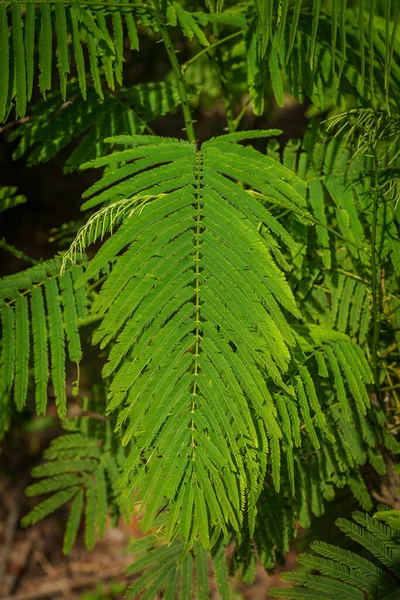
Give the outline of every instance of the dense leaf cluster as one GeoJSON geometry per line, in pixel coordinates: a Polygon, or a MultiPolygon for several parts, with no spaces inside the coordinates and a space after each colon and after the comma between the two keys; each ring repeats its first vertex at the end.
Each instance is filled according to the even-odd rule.
{"type": "MultiPolygon", "coordinates": [[[[140,574],[130,592],[151,599],[163,590],[166,598],[208,598],[210,562],[221,598],[231,597],[227,574],[240,571],[245,583],[252,583],[257,557],[269,569],[288,550],[298,523],[309,528],[312,516],[320,516],[338,489],[347,486],[364,510],[373,509],[367,474],[385,472],[385,452],[399,452],[397,439],[387,427],[397,405],[400,253],[398,200],[400,188],[398,97],[400,84],[398,26],[400,4],[360,1],[350,8],[344,0],[330,3],[275,0],[248,2],[135,2],[70,0],[0,1],[0,119],[24,117],[9,137],[18,143],[13,157],[27,156],[29,166],[43,163],[66,151],[65,172],[94,168],[99,176],[84,194],[85,222],[68,224],[64,234],[75,238],[65,254],[0,279],[1,351],[0,376],[0,435],[11,426],[14,411],[28,407],[45,414],[51,392],[67,433],[54,440],[31,475],[38,480],[27,489],[29,496],[47,495],[22,521],[32,525],[63,505],[70,506],[63,551],[70,552],[83,520],[88,549],[103,535],[108,518],[128,517],[140,505],[143,532],[152,530],[131,548],[137,559],[129,573],[140,574]],[[239,131],[248,106],[261,116],[272,97],[283,107],[289,94],[299,102],[307,101],[311,118],[303,139],[279,145],[280,129],[239,131]],[[124,65],[128,49],[134,62],[146,37],[162,39],[173,69],[163,81],[124,82],[124,65]],[[192,110],[221,96],[225,103],[228,132],[198,144],[192,110]],[[88,398],[79,391],[79,364],[85,368],[87,342],[93,342],[103,363],[88,398]],[[152,123],[182,108],[188,140],[154,135],[152,123]],[[66,384],[70,361],[78,364],[78,373],[71,394],[66,384]],[[81,416],[70,418],[67,402],[79,403],[81,416]],[[29,106],[37,82],[43,99],[29,106]],[[321,120],[321,114],[335,117],[328,128],[321,120]],[[230,543],[232,557],[228,568],[224,551],[230,543]],[[179,44],[186,58],[176,53],[173,43],[179,44]]],[[[322,575],[298,573],[286,577],[298,586],[278,592],[282,598],[320,598],[390,598],[396,580],[365,559],[322,543],[313,545],[320,557],[304,555],[301,564],[322,575]]],[[[355,525],[343,520],[338,525],[398,576],[398,549],[387,526],[358,512],[355,525]]],[[[24,200],[12,187],[0,189],[0,210],[13,209],[24,200]]],[[[19,258],[28,259],[3,240],[2,247],[19,258]]]]}

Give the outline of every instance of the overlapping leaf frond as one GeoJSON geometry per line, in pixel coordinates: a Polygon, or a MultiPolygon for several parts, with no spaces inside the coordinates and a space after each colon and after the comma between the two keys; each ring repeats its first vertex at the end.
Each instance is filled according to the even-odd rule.
{"type": "Polygon", "coordinates": [[[211,591],[210,586],[210,574],[214,577],[218,593],[222,600],[230,600],[232,595],[225,553],[225,546],[222,542],[211,556],[203,548],[199,542],[195,542],[193,550],[182,559],[184,551],[184,543],[179,540],[174,541],[171,545],[167,545],[155,535],[148,535],[134,542],[129,548],[135,557],[134,563],[127,570],[127,575],[140,575],[128,589],[127,598],[137,598],[139,595],[144,598],[153,598],[163,592],[165,597],[173,599],[192,600],[192,598],[207,599],[211,591]]]}
{"type": "Polygon", "coordinates": [[[202,46],[206,47],[210,45],[204,31],[205,26],[208,24],[209,20],[207,14],[200,12],[191,12],[185,9],[180,3],[174,1],[166,5],[166,18],[170,26],[174,27],[179,26],[183,34],[190,40],[196,39],[202,46]]]}
{"type": "Polygon", "coordinates": [[[357,40],[358,28],[358,17],[353,13],[353,18],[345,23],[345,36],[348,40],[346,54],[341,47],[332,52],[334,40],[330,17],[320,16],[317,38],[310,29],[310,16],[306,14],[299,14],[295,34],[287,28],[283,31],[274,27],[272,40],[264,55],[263,50],[263,29],[252,21],[243,26],[246,49],[247,77],[254,112],[262,115],[267,85],[271,87],[278,105],[284,105],[284,88],[301,103],[306,96],[315,106],[324,111],[333,105],[342,106],[344,93],[353,93],[362,105],[373,96],[393,107],[398,107],[395,92],[387,98],[383,92],[387,83],[393,93],[398,87],[398,64],[399,46],[397,40],[393,44],[393,54],[395,58],[387,75],[383,66],[385,62],[385,30],[377,26],[373,31],[371,41],[364,37],[362,49],[357,40]],[[365,60],[368,69],[368,82],[360,68],[360,60],[365,60]],[[373,55],[369,56],[369,49],[372,44],[373,55]],[[311,65],[309,57],[314,57],[311,65]],[[371,73],[370,64],[374,67],[371,73]]]}
{"type": "Polygon", "coordinates": [[[48,497],[33,508],[22,520],[23,527],[34,524],[68,503],[70,508],[69,517],[66,524],[63,549],[64,553],[68,554],[75,543],[82,519],[84,523],[84,536],[87,549],[93,549],[96,539],[101,539],[104,535],[106,523],[111,514],[114,518],[122,513],[126,519],[130,513],[128,505],[121,503],[119,481],[122,466],[126,458],[124,450],[115,438],[112,431],[113,424],[102,415],[104,408],[104,398],[99,389],[95,388],[93,399],[83,399],[83,416],[66,420],[64,424],[69,432],[54,439],[44,454],[45,462],[32,470],[32,476],[39,480],[28,487],[26,491],[28,496],[48,495],[48,497]]]}
{"type": "Polygon", "coordinates": [[[51,381],[53,387],[59,415],[63,418],[66,413],[66,345],[69,359],[74,362],[79,363],[82,357],[81,343],[78,328],[79,320],[86,317],[86,293],[84,288],[74,290],[74,284],[82,272],[82,266],[70,266],[63,276],[59,275],[61,259],[58,258],[38,264],[24,271],[0,279],[0,304],[2,355],[1,362],[1,379],[5,390],[12,390],[17,408],[21,410],[26,403],[31,371],[33,371],[35,392],[36,409],[38,414],[45,413],[48,399],[48,387],[51,381]]]}
{"type": "MultiPolygon", "coordinates": [[[[180,103],[176,85],[165,82],[158,83],[139,84],[128,89],[122,87],[112,94],[104,90],[104,97],[101,101],[92,87],[88,89],[86,100],[79,96],[78,83],[67,84],[67,102],[64,103],[60,91],[52,92],[43,100],[34,106],[29,120],[16,128],[10,138],[19,142],[12,158],[17,159],[28,153],[28,165],[35,165],[49,160],[72,142],[82,137],[65,163],[65,171],[70,172],[78,169],[83,162],[103,155],[110,150],[110,145],[104,144],[104,137],[123,134],[140,134],[144,132],[151,121],[174,110],[180,103]]],[[[196,93],[195,89],[188,89],[189,98],[196,93]]]]}
{"type": "MultiPolygon", "coordinates": [[[[291,142],[283,151],[283,162],[308,183],[307,199],[313,216],[309,226],[315,228],[316,236],[312,235],[308,241],[308,252],[320,260],[313,263],[309,278],[300,277],[301,268],[308,261],[303,245],[302,258],[297,260],[300,296],[304,298],[302,308],[309,321],[346,332],[359,342],[364,343],[368,338],[371,319],[371,258],[368,249],[372,236],[371,189],[376,188],[375,171],[372,157],[360,151],[354,154],[358,146],[358,140],[350,147],[347,139],[339,138],[328,139],[315,121],[310,127],[302,143],[291,142]]],[[[388,155],[382,148],[380,155],[378,178],[379,201],[377,218],[378,224],[378,246],[380,259],[385,269],[385,278],[389,285],[398,278],[400,264],[399,247],[399,228],[396,199],[385,194],[385,184],[397,176],[398,168],[398,158],[391,162],[397,151],[394,146],[388,155]]],[[[384,311],[389,312],[395,301],[388,298],[384,311]]],[[[393,144],[393,138],[382,142],[387,151],[393,144]]],[[[305,227],[299,236],[308,236],[305,227]]]]}
{"type": "Polygon", "coordinates": [[[166,501],[169,506],[166,528],[168,540],[179,534],[191,545],[199,534],[203,547],[209,547],[214,522],[215,535],[231,526],[238,532],[245,516],[253,531],[257,498],[260,493],[269,453],[274,484],[279,490],[281,445],[288,455],[293,447],[290,419],[303,423],[316,448],[319,444],[316,431],[334,441],[309,371],[316,355],[319,367],[325,359],[340,390],[340,401],[346,423],[351,421],[348,392],[364,415],[369,404],[366,386],[372,381],[368,363],[360,358],[346,336],[317,328],[299,331],[292,322],[300,316],[280,267],[287,265],[281,250],[285,247],[295,250],[295,243],[284,227],[246,188],[305,215],[305,184],[287,168],[251,148],[236,143],[248,138],[275,135],[276,131],[231,134],[206,142],[198,152],[192,144],[176,140],[141,136],[120,136],[109,141],[132,147],[88,163],[89,167],[111,166],[106,175],[85,194],[85,209],[105,205],[93,216],[66,258],[72,258],[111,224],[111,212],[118,210],[123,222],[89,264],[78,284],[90,279],[111,260],[116,262],[93,306],[94,313],[103,319],[93,338],[102,348],[114,341],[102,375],[111,377],[108,411],[118,411],[117,427],[123,431],[123,443],[136,440],[124,470],[123,484],[128,496],[134,489],[146,507],[144,527],[150,527],[158,510],[166,501]],[[141,209],[132,212],[132,202],[141,209]]]}
{"type": "Polygon", "coordinates": [[[397,536],[400,529],[400,510],[390,509],[386,505],[378,506],[378,511],[374,514],[374,518],[379,520],[387,525],[396,532],[397,536]]]}
{"type": "Polygon", "coordinates": [[[244,531],[233,556],[232,570],[240,570],[245,582],[251,585],[255,576],[255,556],[259,557],[263,565],[268,569],[274,568],[278,557],[282,557],[289,551],[290,545],[298,535],[296,524],[307,530],[311,525],[313,516],[319,517],[328,509],[338,490],[347,486],[363,510],[372,510],[373,504],[367,484],[360,473],[360,468],[369,463],[379,475],[385,474],[384,447],[395,453],[399,451],[399,446],[385,428],[385,414],[373,405],[369,411],[367,418],[361,416],[355,404],[350,404],[350,422],[346,421],[338,401],[334,382],[326,378],[322,360],[317,359],[321,366],[320,374],[310,361],[308,368],[316,385],[318,398],[324,399],[324,411],[327,426],[336,436],[333,444],[327,435],[323,435],[316,422],[312,424],[318,440],[318,447],[314,446],[315,441],[307,430],[308,423],[304,422],[297,403],[278,402],[278,409],[281,416],[282,429],[289,429],[290,435],[284,434],[281,451],[281,482],[279,492],[274,488],[271,472],[267,474],[257,507],[257,525],[253,537],[244,531]]]}
{"type": "Polygon", "coordinates": [[[376,50],[374,37],[378,29],[382,31],[382,40],[379,54],[384,57],[383,61],[384,89],[388,90],[393,59],[394,47],[397,41],[397,33],[399,24],[400,10],[398,4],[385,1],[381,2],[374,0],[359,0],[358,5],[358,10],[351,9],[346,0],[338,0],[326,6],[319,0],[313,0],[311,15],[307,4],[301,0],[254,0],[255,6],[262,38],[262,53],[264,54],[269,45],[274,45],[273,31],[279,29],[278,40],[286,33],[289,41],[286,54],[290,55],[296,43],[302,14],[309,12],[307,17],[311,24],[308,28],[311,33],[311,42],[306,58],[312,70],[318,63],[316,56],[316,47],[321,34],[324,19],[328,17],[331,31],[329,48],[335,72],[338,68],[339,76],[346,65],[347,52],[351,51],[352,45],[348,38],[348,24],[352,27],[361,64],[360,75],[363,82],[368,69],[371,86],[374,73],[374,62],[376,58],[376,50]],[[384,20],[377,16],[383,7],[385,18],[384,20]],[[341,55],[339,65],[335,65],[339,49],[341,55]],[[369,65],[365,65],[368,58],[369,65]]]}
{"type": "Polygon", "coordinates": [[[252,513],[263,476],[263,458],[268,450],[268,438],[280,437],[272,398],[265,383],[265,375],[271,376],[276,386],[293,394],[283,380],[290,358],[289,346],[295,342],[284,312],[299,317],[291,292],[272,256],[281,252],[267,230],[260,234],[256,229],[264,223],[288,245],[292,239],[261,205],[230,179],[239,176],[246,186],[251,183],[288,202],[303,203],[303,198],[290,187],[291,173],[249,148],[242,148],[233,142],[240,134],[210,141],[198,153],[190,143],[150,137],[114,138],[112,143],[131,143],[133,148],[93,162],[89,166],[100,166],[119,159],[128,163],[88,190],[86,207],[134,196],[159,196],[119,228],[91,262],[82,280],[92,277],[102,266],[124,248],[92,309],[104,318],[94,337],[103,346],[115,338],[103,375],[111,375],[109,411],[119,409],[118,426],[125,429],[123,441],[137,440],[125,469],[125,484],[130,491],[132,476],[147,505],[145,525],[149,526],[165,495],[171,504],[169,530],[173,537],[181,511],[188,511],[182,521],[182,536],[193,542],[199,530],[203,545],[209,546],[209,521],[214,521],[225,530],[227,522],[239,529],[244,507],[252,513]],[[243,155],[256,172],[243,169],[243,155]],[[280,351],[270,353],[271,344],[280,351]]]}
{"type": "Polygon", "coordinates": [[[292,600],[317,598],[329,600],[334,599],[353,600],[393,600],[397,597],[400,583],[400,544],[395,539],[395,531],[364,513],[354,512],[352,521],[340,518],[336,522],[337,526],[351,539],[357,542],[374,557],[373,561],[351,551],[322,542],[314,542],[310,545],[315,554],[302,554],[297,557],[303,572],[285,573],[282,577],[283,581],[294,583],[294,587],[273,589],[270,593],[277,598],[287,598],[292,600]]]}
{"type": "Polygon", "coordinates": [[[104,71],[108,86],[113,90],[116,82],[122,84],[124,30],[126,30],[132,49],[138,49],[138,39],[134,15],[136,4],[119,6],[119,0],[102,4],[75,0],[65,3],[61,0],[24,1],[10,0],[0,2],[0,23],[2,58],[0,70],[0,122],[9,115],[15,95],[17,116],[23,116],[26,111],[27,102],[31,99],[35,81],[35,59],[36,45],[38,49],[39,78],[38,82],[41,93],[44,97],[52,86],[52,67],[55,50],[57,71],[60,79],[61,96],[65,99],[67,81],[70,77],[72,55],[76,66],[82,97],[86,98],[87,88],[86,76],[90,71],[96,93],[102,98],[101,71],[104,71]],[[55,32],[55,48],[53,48],[53,32],[55,32]]]}

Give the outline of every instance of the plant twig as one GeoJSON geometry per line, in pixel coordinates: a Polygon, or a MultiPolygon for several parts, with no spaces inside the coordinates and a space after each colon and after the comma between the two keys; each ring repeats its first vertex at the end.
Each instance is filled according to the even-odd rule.
{"type": "MultiPolygon", "coordinates": [[[[219,45],[214,46],[215,50],[211,55],[219,77],[223,94],[223,99],[225,106],[228,129],[230,133],[235,132],[235,128],[232,105],[230,90],[228,85],[219,45]]],[[[215,39],[218,40],[219,34],[218,23],[213,23],[213,34],[215,39]]]]}
{"type": "Polygon", "coordinates": [[[8,252],[17,258],[24,261],[34,265],[38,264],[38,261],[30,257],[23,252],[19,250],[13,246],[7,243],[3,237],[1,240],[0,238],[0,248],[8,252]]]}
{"type": "Polygon", "coordinates": [[[387,319],[394,314],[400,309],[400,303],[399,303],[392,309],[387,313],[382,314],[381,317],[382,320],[386,320],[387,319]]]}
{"type": "Polygon", "coordinates": [[[174,73],[181,102],[185,122],[187,137],[190,142],[195,143],[196,139],[193,122],[186,87],[180,66],[167,28],[164,22],[164,18],[161,12],[158,0],[153,0],[154,12],[155,19],[159,28],[174,73]]]}
{"type": "Polygon", "coordinates": [[[242,108],[234,120],[234,131],[238,131],[237,130],[240,124],[248,109],[248,108],[251,103],[251,98],[249,97],[244,104],[242,108]]]}
{"type": "Polygon", "coordinates": [[[218,40],[215,42],[204,48],[198,53],[190,59],[183,64],[181,68],[184,74],[188,68],[202,56],[207,53],[211,51],[216,47],[222,44],[243,34],[241,30],[236,32],[218,40]]]}
{"type": "Polygon", "coordinates": [[[13,127],[24,123],[28,121],[31,118],[28,116],[21,118],[20,119],[9,122],[4,125],[0,127],[0,134],[9,129],[13,128],[13,127]]]}
{"type": "Polygon", "coordinates": [[[383,407],[382,396],[379,383],[379,370],[378,355],[380,328],[379,299],[379,283],[378,279],[379,263],[379,258],[377,250],[377,235],[378,213],[378,162],[375,150],[373,151],[374,163],[374,181],[373,208],[373,212],[371,236],[371,272],[372,304],[373,334],[371,353],[372,363],[372,369],[374,377],[376,393],[379,404],[383,407]]]}

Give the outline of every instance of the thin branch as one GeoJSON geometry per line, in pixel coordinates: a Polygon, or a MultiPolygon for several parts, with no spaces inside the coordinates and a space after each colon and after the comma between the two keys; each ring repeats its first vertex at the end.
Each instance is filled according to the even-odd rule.
{"type": "Polygon", "coordinates": [[[186,87],[181,69],[167,28],[164,22],[164,18],[161,12],[158,0],[153,0],[154,11],[154,15],[162,37],[175,77],[179,94],[181,100],[183,113],[186,127],[186,131],[189,142],[195,143],[196,139],[193,122],[186,87]]]}
{"type": "MultiPolygon", "coordinates": [[[[215,52],[210,53],[219,77],[223,94],[223,99],[225,106],[228,129],[230,133],[235,132],[234,120],[233,115],[232,102],[229,85],[228,84],[223,63],[221,52],[218,44],[215,45],[215,52]]],[[[218,23],[213,23],[213,34],[215,39],[219,40],[219,34],[218,23]]]]}
{"type": "Polygon", "coordinates": [[[251,103],[251,98],[249,97],[244,104],[242,108],[234,120],[234,129],[236,132],[251,103]]]}
{"type": "Polygon", "coordinates": [[[211,51],[216,47],[228,41],[240,36],[244,33],[242,31],[238,31],[225,37],[218,40],[212,44],[204,48],[198,53],[190,59],[184,63],[183,63],[181,67],[182,73],[185,73],[188,68],[202,56],[207,53],[211,51]]]}
{"type": "MultiPolygon", "coordinates": [[[[369,254],[370,250],[359,245],[348,239],[337,231],[331,226],[327,225],[315,218],[308,214],[294,208],[295,207],[290,207],[290,211],[298,215],[314,224],[322,227],[326,229],[332,233],[332,234],[346,242],[346,244],[353,246],[361,252],[369,254]]],[[[246,190],[250,193],[256,197],[261,198],[267,200],[273,201],[273,199],[262,194],[251,190],[246,190]]]]}
{"type": "Polygon", "coordinates": [[[7,243],[4,238],[0,240],[0,248],[8,252],[17,258],[24,261],[34,265],[38,264],[38,261],[30,257],[23,252],[19,250],[13,246],[7,243]]]}
{"type": "Polygon", "coordinates": [[[15,126],[22,124],[28,121],[30,118],[31,117],[27,116],[20,119],[12,121],[0,127],[0,134],[1,134],[5,131],[14,127],[15,126]]]}
{"type": "Polygon", "coordinates": [[[387,313],[382,314],[381,316],[381,320],[386,320],[400,309],[400,303],[399,303],[392,309],[387,313]]]}
{"type": "Polygon", "coordinates": [[[378,355],[380,328],[379,299],[379,289],[378,272],[380,267],[379,262],[379,258],[377,250],[377,236],[378,214],[378,162],[375,150],[374,151],[374,172],[375,186],[373,197],[373,209],[371,238],[371,248],[372,302],[373,334],[371,354],[372,362],[372,369],[374,376],[376,393],[380,405],[383,408],[379,382],[379,368],[378,355]]]}

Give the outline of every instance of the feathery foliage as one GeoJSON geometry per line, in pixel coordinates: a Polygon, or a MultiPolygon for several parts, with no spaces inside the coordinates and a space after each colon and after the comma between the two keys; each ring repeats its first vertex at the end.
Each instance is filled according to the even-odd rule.
{"type": "Polygon", "coordinates": [[[54,439],[43,455],[46,462],[33,469],[32,476],[39,480],[28,487],[26,491],[28,496],[49,495],[46,499],[37,505],[23,518],[21,524],[25,527],[36,523],[72,500],[64,537],[63,552],[68,555],[76,540],[81,521],[84,520],[84,538],[87,549],[93,549],[96,541],[104,536],[106,523],[110,513],[114,519],[121,513],[128,519],[130,506],[121,504],[119,484],[120,471],[125,459],[124,448],[114,442],[111,422],[105,419],[97,423],[93,420],[102,413],[92,413],[91,410],[104,410],[104,397],[99,389],[93,388],[93,398],[83,400],[83,416],[66,420],[63,425],[69,432],[54,439]]]}
{"type": "Polygon", "coordinates": [[[175,541],[169,546],[159,540],[156,535],[149,535],[134,542],[129,548],[136,558],[133,565],[126,570],[127,575],[140,575],[128,589],[126,598],[135,598],[142,593],[144,598],[153,598],[163,591],[165,597],[171,598],[178,597],[190,600],[194,598],[208,598],[210,590],[209,577],[209,562],[212,566],[212,574],[214,575],[218,592],[222,600],[229,600],[231,596],[231,591],[228,579],[228,571],[224,545],[220,546],[216,552],[211,556],[205,551],[199,542],[194,543],[193,551],[181,559],[185,544],[179,540],[175,541]]]}
{"type": "Polygon", "coordinates": [[[330,600],[342,598],[346,600],[350,599],[387,600],[395,599],[398,594],[400,569],[400,544],[393,530],[364,513],[354,512],[352,521],[341,518],[336,521],[336,526],[350,538],[367,550],[373,561],[348,550],[319,541],[310,545],[315,554],[302,554],[298,556],[298,562],[306,572],[284,573],[281,577],[283,581],[294,583],[295,587],[271,590],[272,595],[277,598],[300,599],[316,598],[330,600]],[[319,574],[310,574],[316,570],[319,574]]]}
{"type": "Polygon", "coordinates": [[[74,284],[82,272],[82,266],[71,267],[60,277],[61,258],[55,258],[18,273],[0,279],[0,304],[2,349],[1,368],[1,378],[5,389],[13,392],[14,399],[18,410],[22,410],[26,403],[31,372],[33,372],[36,410],[38,414],[45,414],[48,400],[48,386],[51,380],[58,412],[61,418],[65,417],[67,408],[66,383],[66,351],[71,362],[79,363],[82,357],[81,343],[78,329],[79,321],[85,319],[87,301],[84,289],[74,290],[74,284]]]}
{"type": "Polygon", "coordinates": [[[17,188],[12,186],[0,186],[0,213],[5,211],[18,205],[26,202],[26,197],[21,194],[17,194],[17,188]]]}
{"type": "Polygon", "coordinates": [[[87,71],[90,71],[94,89],[102,99],[101,69],[104,69],[107,84],[111,89],[115,89],[115,83],[122,85],[123,49],[123,32],[126,27],[132,49],[137,50],[139,45],[135,21],[131,7],[118,6],[119,1],[95,4],[77,0],[72,0],[66,4],[60,0],[51,1],[47,0],[38,1],[3,0],[0,5],[0,29],[2,37],[3,60],[0,75],[0,122],[7,118],[15,95],[16,109],[16,116],[24,116],[34,88],[35,75],[36,43],[40,73],[38,82],[41,93],[45,97],[52,87],[52,66],[54,49],[56,56],[56,65],[60,82],[60,91],[62,98],[66,99],[67,82],[71,72],[71,53],[73,55],[76,66],[80,90],[84,99],[87,93],[87,71]],[[112,23],[112,34],[110,34],[108,21],[112,23]],[[55,44],[53,44],[53,32],[55,32],[55,44]],[[68,42],[72,39],[72,49],[68,42]],[[87,61],[84,57],[87,52],[87,61]]]}
{"type": "MultiPolygon", "coordinates": [[[[63,171],[89,170],[90,187],[84,194],[85,220],[66,223],[51,236],[59,249],[72,242],[62,258],[37,262],[3,241],[0,247],[34,266],[0,279],[0,437],[11,427],[14,408],[27,414],[34,396],[37,414],[45,414],[51,388],[66,434],[52,441],[27,493],[46,497],[23,518],[23,525],[32,525],[64,505],[69,508],[63,551],[69,552],[82,526],[88,549],[121,514],[128,520],[139,505],[142,531],[151,531],[133,546],[131,597],[208,598],[208,569],[212,569],[221,598],[231,598],[225,549],[231,544],[229,574],[239,571],[246,584],[254,579],[256,556],[267,569],[288,551],[299,525],[306,528],[327,509],[338,490],[346,486],[364,511],[373,509],[369,483],[373,473],[384,475],[387,452],[397,453],[400,317],[398,297],[400,268],[399,221],[399,7],[381,1],[267,0],[235,2],[82,0],[0,0],[0,121],[13,117],[1,130],[16,145],[13,156],[33,166],[57,157],[65,162],[63,171]],[[280,129],[239,131],[267,112],[271,123],[290,98],[305,104],[310,123],[302,139],[279,145],[280,129]],[[90,399],[73,383],[75,418],[66,418],[69,383],[67,358],[90,373],[90,399]],[[218,120],[219,136],[199,142],[204,109],[226,107],[226,133],[218,120]],[[154,49],[155,81],[146,62],[149,48],[154,49]],[[162,51],[169,60],[171,72],[163,61],[162,51]],[[180,108],[183,118],[170,116],[180,108]]],[[[347,552],[319,545],[319,557],[304,557],[304,565],[322,573],[290,575],[299,586],[279,593],[294,598],[372,598],[385,577],[376,565],[347,552]]],[[[357,512],[355,525],[343,520],[338,525],[398,576],[396,541],[383,521],[396,518],[381,511],[374,520],[357,512]]],[[[14,188],[0,188],[0,212],[23,201],[14,188]]],[[[389,600],[395,578],[381,588],[389,600]]]]}
{"type": "Polygon", "coordinates": [[[306,360],[306,352],[326,352],[334,378],[342,391],[340,399],[345,421],[351,421],[345,384],[363,415],[370,403],[365,386],[373,381],[367,362],[359,366],[359,357],[345,336],[320,329],[296,330],[292,319],[300,316],[280,268],[282,255],[276,239],[294,250],[292,237],[270,212],[246,190],[246,186],[306,215],[303,182],[276,161],[236,142],[250,138],[275,135],[276,131],[228,134],[205,143],[199,152],[190,144],[176,140],[140,136],[111,138],[111,144],[129,144],[133,147],[93,161],[86,166],[109,166],[106,176],[85,193],[85,208],[106,205],[90,219],[67,254],[64,264],[119,221],[125,220],[90,263],[77,284],[87,281],[112,260],[113,268],[93,305],[93,313],[103,318],[93,339],[103,347],[115,340],[102,374],[111,378],[108,412],[119,410],[117,426],[124,430],[122,442],[136,441],[124,470],[123,483],[128,494],[135,489],[146,506],[145,529],[150,527],[166,496],[170,509],[167,523],[168,539],[176,537],[178,524],[180,535],[192,546],[198,534],[205,549],[209,546],[212,529],[226,531],[227,525],[239,532],[245,515],[253,532],[257,501],[269,452],[275,488],[280,488],[280,437],[292,439],[284,421],[282,433],[273,396],[278,391],[287,403],[295,400],[314,447],[320,448],[315,426],[333,442],[308,366],[301,366],[295,358],[295,351],[306,360]],[[111,171],[114,162],[124,165],[111,171]],[[230,179],[242,181],[242,189],[230,179]],[[292,377],[287,378],[292,360],[292,377]]]}
{"type": "Polygon", "coordinates": [[[105,91],[104,97],[101,101],[92,88],[88,89],[86,100],[80,97],[77,83],[71,82],[67,87],[67,102],[64,103],[59,90],[50,93],[45,100],[37,103],[33,109],[31,117],[11,134],[10,140],[19,142],[13,156],[16,160],[29,152],[28,165],[32,166],[50,160],[75,140],[80,140],[66,161],[64,169],[68,172],[77,170],[84,161],[101,156],[110,149],[110,145],[104,143],[104,138],[115,135],[126,134],[134,135],[144,133],[149,123],[155,119],[172,111],[180,104],[179,94],[175,85],[164,82],[137,85],[129,89],[119,88],[114,95],[105,91]]]}

